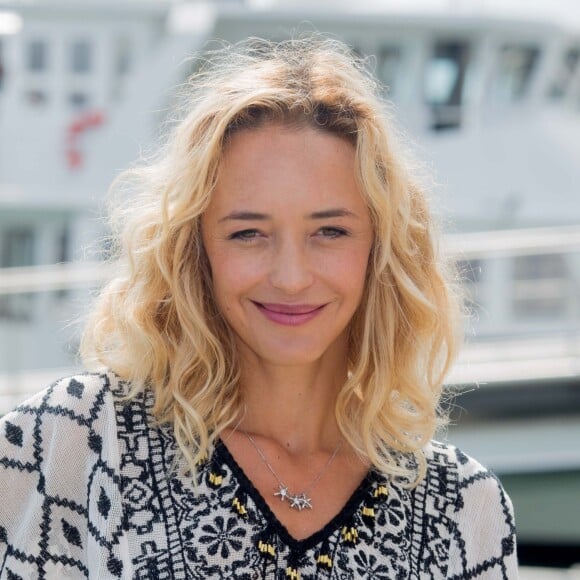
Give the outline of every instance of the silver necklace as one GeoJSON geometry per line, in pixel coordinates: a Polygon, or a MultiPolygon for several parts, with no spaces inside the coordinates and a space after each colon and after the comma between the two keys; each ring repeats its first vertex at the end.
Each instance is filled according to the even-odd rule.
{"type": "Polygon", "coordinates": [[[311,492],[319,482],[328,469],[338,453],[343,443],[340,442],[330,457],[325,465],[312,482],[302,493],[292,494],[288,487],[279,477],[267,459],[263,451],[258,446],[252,437],[247,432],[243,432],[246,436],[256,451],[263,462],[278,482],[279,487],[277,491],[272,494],[279,498],[282,503],[288,500],[290,508],[300,511],[304,509],[312,509],[312,500],[309,496],[311,492]]]}

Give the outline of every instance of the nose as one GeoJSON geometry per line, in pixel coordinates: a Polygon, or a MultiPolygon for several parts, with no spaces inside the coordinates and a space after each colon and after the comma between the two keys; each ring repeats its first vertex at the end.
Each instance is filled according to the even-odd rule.
{"type": "Polygon", "coordinates": [[[307,250],[300,241],[286,239],[280,242],[272,253],[269,276],[271,285],[289,295],[293,295],[297,294],[311,286],[314,280],[312,269],[307,250]]]}

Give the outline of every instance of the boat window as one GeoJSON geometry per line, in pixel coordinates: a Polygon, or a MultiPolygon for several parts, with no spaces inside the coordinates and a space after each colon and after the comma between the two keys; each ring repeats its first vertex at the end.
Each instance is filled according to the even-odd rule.
{"type": "Polygon", "coordinates": [[[561,99],[566,93],[571,84],[571,82],[579,68],[580,58],[580,46],[570,48],[564,52],[563,57],[560,63],[557,73],[548,90],[548,97],[552,99],[561,99]]]}
{"type": "Polygon", "coordinates": [[[34,264],[34,232],[32,228],[9,228],[0,233],[0,267],[15,267],[30,266],[34,264]]]}
{"type": "Polygon", "coordinates": [[[32,72],[44,72],[48,67],[48,46],[46,40],[34,39],[29,42],[27,46],[27,69],[32,72]]]}
{"type": "Polygon", "coordinates": [[[379,79],[385,86],[389,97],[392,98],[396,95],[397,85],[397,78],[400,69],[401,53],[400,47],[396,46],[383,46],[378,53],[377,64],[377,75],[379,79]]]}
{"type": "Polygon", "coordinates": [[[77,74],[85,74],[91,71],[92,65],[92,46],[89,41],[84,39],[82,40],[76,40],[71,43],[70,50],[70,72],[77,74]]]}
{"type": "Polygon", "coordinates": [[[88,96],[85,92],[76,91],[69,94],[68,99],[70,106],[75,109],[84,109],[89,105],[90,101],[88,96]]]}
{"type": "MultiPolygon", "coordinates": [[[[35,260],[34,251],[35,238],[33,229],[28,227],[17,227],[0,230],[0,268],[20,267],[33,265],[35,260]]],[[[0,296],[0,319],[25,321],[30,319],[30,315],[33,297],[31,294],[9,294],[0,296]]]]}
{"type": "Polygon", "coordinates": [[[71,235],[69,223],[65,222],[57,236],[56,251],[58,263],[65,263],[70,261],[70,239],[71,235]]]}
{"type": "MultiPolygon", "coordinates": [[[[71,261],[71,254],[70,250],[71,236],[70,226],[68,222],[65,222],[62,227],[56,238],[56,255],[58,263],[65,263],[71,261]]],[[[70,294],[70,290],[67,288],[62,288],[56,291],[56,295],[57,299],[62,300],[66,299],[70,294]]]]}
{"type": "Polygon", "coordinates": [[[32,107],[41,107],[47,104],[48,98],[46,92],[42,90],[38,89],[30,89],[25,92],[24,97],[27,104],[32,107]]]}
{"type": "Polygon", "coordinates": [[[547,254],[542,255],[518,256],[514,258],[513,267],[513,313],[516,318],[523,319],[530,319],[561,318],[565,316],[569,306],[572,281],[571,275],[564,256],[559,254],[547,254]]]}
{"type": "Polygon", "coordinates": [[[120,36],[115,39],[114,43],[112,69],[111,99],[115,100],[119,100],[122,91],[123,79],[130,71],[132,64],[132,47],[130,38],[126,36],[120,36]]]}
{"type": "Polygon", "coordinates": [[[533,74],[537,66],[540,52],[538,48],[533,46],[509,45],[505,45],[500,49],[498,64],[492,88],[492,97],[494,101],[504,103],[509,103],[518,101],[525,97],[530,85],[533,74]]]}
{"type": "Polygon", "coordinates": [[[115,42],[114,67],[115,75],[119,77],[126,75],[129,71],[131,67],[131,42],[129,38],[125,36],[122,36],[117,38],[115,42]]]}
{"type": "Polygon", "coordinates": [[[4,67],[3,46],[2,40],[0,37],[0,92],[2,91],[3,87],[4,76],[5,72],[4,67]]]}
{"type": "Polygon", "coordinates": [[[425,99],[432,111],[432,120],[431,127],[436,130],[458,127],[461,123],[461,109],[466,73],[469,60],[469,46],[466,42],[445,40],[436,42],[430,59],[425,70],[424,85],[425,99]]]}

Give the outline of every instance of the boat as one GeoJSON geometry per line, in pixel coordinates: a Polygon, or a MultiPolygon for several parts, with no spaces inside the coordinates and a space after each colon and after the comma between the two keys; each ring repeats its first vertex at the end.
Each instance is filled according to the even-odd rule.
{"type": "Polygon", "coordinates": [[[522,16],[506,18],[462,9],[429,12],[386,9],[382,4],[278,2],[97,1],[40,0],[28,2],[0,2],[0,414],[58,377],[77,370],[78,324],[94,290],[106,276],[107,230],[101,219],[107,188],[117,173],[154,148],[171,116],[177,88],[197,66],[203,53],[224,41],[233,43],[253,35],[278,40],[318,31],[344,40],[367,60],[381,81],[399,130],[414,147],[418,160],[430,175],[435,168],[434,205],[446,224],[445,251],[457,262],[469,299],[468,344],[448,383],[452,425],[440,436],[470,451],[500,475],[516,506],[522,563],[567,567],[580,561],[580,235],[580,25],[522,16]]]}

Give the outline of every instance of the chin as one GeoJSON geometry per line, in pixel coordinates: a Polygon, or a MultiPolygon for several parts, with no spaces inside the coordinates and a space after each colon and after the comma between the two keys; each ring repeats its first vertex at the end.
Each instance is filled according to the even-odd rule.
{"type": "Polygon", "coordinates": [[[323,358],[323,354],[313,354],[311,351],[307,353],[270,353],[266,355],[259,356],[260,359],[272,365],[279,366],[296,367],[307,366],[315,363],[323,358]]]}
{"type": "Polygon", "coordinates": [[[332,364],[340,364],[346,355],[346,351],[342,348],[342,342],[324,346],[312,344],[289,345],[287,342],[276,349],[272,348],[272,344],[268,345],[268,348],[256,349],[254,352],[258,358],[272,365],[293,367],[306,366],[314,364],[324,359],[335,362],[332,364]]]}

